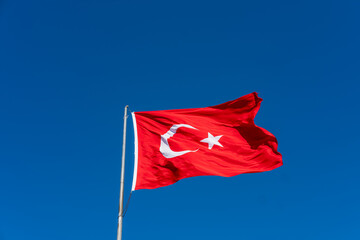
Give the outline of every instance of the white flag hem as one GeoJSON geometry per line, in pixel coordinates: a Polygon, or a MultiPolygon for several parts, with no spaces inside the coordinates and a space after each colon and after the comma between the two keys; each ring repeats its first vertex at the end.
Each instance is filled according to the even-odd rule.
{"type": "Polygon", "coordinates": [[[134,129],[135,146],[134,167],[133,180],[132,187],[131,191],[134,191],[136,186],[137,175],[138,163],[138,142],[137,127],[135,114],[136,113],[132,112],[133,125],[134,129]]]}

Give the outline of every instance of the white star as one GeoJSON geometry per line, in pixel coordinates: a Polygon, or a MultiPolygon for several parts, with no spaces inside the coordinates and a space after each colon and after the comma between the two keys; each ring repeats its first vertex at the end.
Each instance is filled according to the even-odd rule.
{"type": "Polygon", "coordinates": [[[209,144],[208,147],[210,149],[212,149],[213,145],[217,145],[223,147],[219,142],[219,139],[224,135],[220,135],[215,137],[210,133],[208,131],[208,138],[206,138],[200,141],[200,142],[204,142],[209,144]]]}

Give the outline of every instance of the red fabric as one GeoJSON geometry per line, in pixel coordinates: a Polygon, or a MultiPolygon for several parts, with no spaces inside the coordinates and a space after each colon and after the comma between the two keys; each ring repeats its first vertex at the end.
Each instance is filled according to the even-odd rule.
{"type": "Polygon", "coordinates": [[[174,183],[181,179],[194,176],[213,175],[228,177],[244,173],[249,173],[269,171],[282,165],[282,156],[277,151],[277,140],[270,132],[254,124],[254,117],[259,109],[262,99],[258,97],[256,93],[251,93],[235,100],[211,107],[175,110],[135,112],[138,144],[138,159],[136,179],[136,184],[132,189],[151,189],[166,186],[174,183]],[[161,138],[174,124],[187,124],[195,128],[179,127],[174,135],[167,139],[169,148],[175,152],[190,150],[195,152],[189,152],[177,157],[167,158],[160,152],[161,138]],[[200,141],[209,137],[209,133],[215,137],[223,135],[217,142],[223,146],[215,145],[209,150],[209,143],[200,141]]]}

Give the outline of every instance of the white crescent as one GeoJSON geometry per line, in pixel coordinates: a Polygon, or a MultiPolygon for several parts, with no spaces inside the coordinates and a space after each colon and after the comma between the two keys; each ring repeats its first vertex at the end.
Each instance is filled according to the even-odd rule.
{"type": "Polygon", "coordinates": [[[199,130],[187,124],[176,124],[172,126],[169,131],[162,135],[161,134],[161,138],[160,151],[165,158],[172,158],[180,156],[190,152],[195,152],[199,149],[193,150],[188,150],[180,151],[176,152],[172,150],[171,149],[168,142],[168,139],[172,137],[176,132],[178,128],[183,127],[199,130]]]}

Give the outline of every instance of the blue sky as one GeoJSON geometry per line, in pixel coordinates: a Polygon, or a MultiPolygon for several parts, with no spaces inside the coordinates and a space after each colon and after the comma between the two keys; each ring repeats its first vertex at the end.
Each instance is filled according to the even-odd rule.
{"type": "MultiPolygon", "coordinates": [[[[359,178],[359,126],[360,62],[359,1],[176,1],[65,0],[41,1],[1,0],[0,5],[0,204],[0,240],[35,239],[116,239],[121,152],[123,107],[128,103],[132,111],[140,111],[210,106],[232,100],[256,90],[264,100],[255,120],[256,124],[267,129],[277,137],[280,151],[283,155],[284,166],[271,172],[240,175],[232,178],[202,177],[185,179],[171,186],[153,190],[141,190],[134,193],[125,219],[123,235],[124,239],[244,239],[248,240],[267,239],[359,239],[360,192],[358,188],[359,178]]],[[[134,140],[131,119],[129,119],[126,161],[126,197],[131,186],[133,164],[134,140]]]]}

